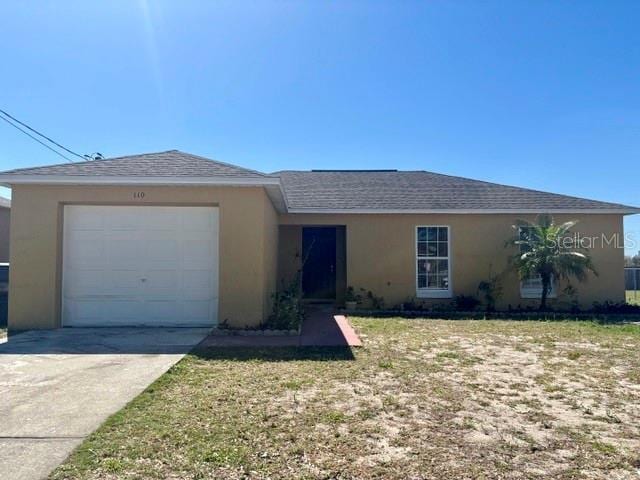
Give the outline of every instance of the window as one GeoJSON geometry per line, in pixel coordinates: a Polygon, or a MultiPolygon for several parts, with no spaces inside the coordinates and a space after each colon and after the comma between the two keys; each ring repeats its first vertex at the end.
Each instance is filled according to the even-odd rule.
{"type": "Polygon", "coordinates": [[[450,238],[448,226],[419,226],[416,230],[416,260],[417,282],[417,297],[426,298],[451,298],[450,263],[450,238]]]}
{"type": "MultiPolygon", "coordinates": [[[[520,288],[521,298],[526,299],[537,299],[542,297],[542,280],[540,275],[535,275],[528,278],[522,279],[520,282],[520,288]]],[[[532,227],[519,227],[519,236],[520,240],[525,240],[531,233],[532,227]]],[[[552,277],[551,284],[551,290],[548,295],[548,298],[556,298],[556,293],[555,282],[552,277]]],[[[520,253],[525,253],[530,249],[525,245],[520,245],[520,253]]]]}

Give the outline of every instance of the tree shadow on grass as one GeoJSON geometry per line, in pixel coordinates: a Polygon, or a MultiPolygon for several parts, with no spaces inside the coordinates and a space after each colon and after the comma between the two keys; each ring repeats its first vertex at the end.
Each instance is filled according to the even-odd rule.
{"type": "Polygon", "coordinates": [[[316,361],[320,362],[331,361],[354,361],[355,357],[351,348],[342,346],[330,347],[212,347],[198,346],[189,354],[204,360],[222,360],[242,362],[245,361],[254,361],[258,360],[272,362],[280,361],[284,362],[289,361],[316,361]]]}

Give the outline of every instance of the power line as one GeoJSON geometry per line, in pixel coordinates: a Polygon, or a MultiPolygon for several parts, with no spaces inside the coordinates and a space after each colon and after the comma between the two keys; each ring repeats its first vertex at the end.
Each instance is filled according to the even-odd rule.
{"type": "Polygon", "coordinates": [[[0,115],[0,119],[4,120],[6,122],[13,127],[17,129],[34,140],[39,143],[46,148],[68,161],[73,163],[73,161],[61,153],[45,143],[17,125],[16,125],[6,118],[0,115]]]}
{"type": "MultiPolygon", "coordinates": [[[[69,149],[45,135],[38,131],[21,121],[17,119],[5,111],[0,108],[0,112],[4,115],[14,121],[55,145],[67,152],[86,161],[87,160],[86,156],[81,155],[69,149]]],[[[20,129],[23,133],[28,134],[24,130],[20,129]]],[[[17,128],[19,128],[16,125],[12,125],[17,128]]],[[[29,135],[30,137],[35,139],[33,136],[29,135]]],[[[67,157],[62,156],[66,159],[67,157]]]]}

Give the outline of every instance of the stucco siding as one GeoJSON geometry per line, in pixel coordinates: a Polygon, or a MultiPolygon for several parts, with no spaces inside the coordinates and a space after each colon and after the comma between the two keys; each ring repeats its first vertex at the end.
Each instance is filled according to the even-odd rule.
{"type": "Polygon", "coordinates": [[[302,227],[298,225],[280,225],[280,241],[278,261],[278,287],[286,285],[292,281],[300,270],[302,265],[302,227]]]}
{"type": "MultiPolygon", "coordinates": [[[[514,235],[513,222],[523,216],[490,214],[482,215],[401,215],[362,214],[352,215],[285,214],[280,216],[281,225],[345,225],[347,242],[347,285],[367,289],[384,298],[387,305],[391,306],[416,296],[415,228],[421,225],[446,225],[450,227],[451,257],[451,278],[453,295],[476,295],[479,282],[489,278],[491,272],[498,273],[507,271],[507,259],[510,253],[505,247],[505,242],[514,235]]],[[[594,301],[624,300],[623,267],[624,258],[623,249],[610,245],[594,247],[591,252],[599,277],[590,276],[586,283],[573,282],[578,291],[578,300],[583,307],[590,307],[594,301]]],[[[575,230],[585,236],[601,238],[603,234],[609,239],[614,233],[622,237],[622,215],[557,215],[556,221],[575,219],[581,220],[575,230]]],[[[503,295],[498,305],[501,308],[536,305],[538,301],[521,298],[518,277],[514,271],[503,275],[503,295]]],[[[281,256],[280,265],[281,275],[294,269],[296,265],[286,265],[287,256],[281,256]]],[[[552,303],[568,302],[568,298],[559,295],[552,303]]],[[[282,249],[291,248],[284,245],[287,239],[283,234],[282,249]]],[[[557,289],[560,294],[565,285],[561,284],[557,289]]],[[[296,230],[290,230],[292,237],[296,230]]],[[[451,301],[446,299],[433,302],[451,301]]],[[[533,219],[533,215],[523,217],[533,219]]],[[[290,227],[282,227],[284,232],[290,227]]]]}
{"type": "Polygon", "coordinates": [[[279,237],[278,216],[271,202],[268,201],[263,203],[264,213],[264,233],[263,240],[264,244],[263,249],[264,266],[263,283],[264,296],[263,303],[263,318],[267,319],[272,310],[273,301],[272,297],[277,288],[278,254],[279,237]]]}
{"type": "Polygon", "coordinates": [[[0,208],[0,263],[4,263],[9,262],[10,231],[10,209],[6,208],[0,208]]]}
{"type": "Polygon", "coordinates": [[[219,231],[219,321],[234,326],[256,325],[264,319],[266,298],[271,294],[267,291],[275,282],[275,247],[277,243],[276,218],[270,202],[262,188],[244,187],[183,187],[35,186],[15,186],[13,190],[11,224],[11,251],[9,327],[18,330],[32,328],[57,328],[60,324],[60,295],[61,281],[63,204],[156,205],[214,205],[219,207],[220,220],[219,231]],[[145,192],[144,200],[134,200],[134,192],[145,192]]]}

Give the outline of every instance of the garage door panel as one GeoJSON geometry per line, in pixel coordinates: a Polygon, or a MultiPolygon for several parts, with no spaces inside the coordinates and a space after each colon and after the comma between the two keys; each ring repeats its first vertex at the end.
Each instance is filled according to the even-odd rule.
{"type": "Polygon", "coordinates": [[[138,289],[141,280],[140,279],[143,274],[140,270],[116,270],[112,269],[104,272],[105,282],[104,286],[106,294],[115,295],[130,295],[138,289]]]}
{"type": "Polygon", "coordinates": [[[103,236],[101,231],[75,231],[70,234],[68,241],[69,247],[74,250],[74,254],[70,259],[75,269],[76,268],[86,267],[84,268],[101,267],[105,259],[105,246],[103,236]]]}
{"type": "Polygon", "coordinates": [[[133,325],[140,321],[144,312],[144,302],[140,300],[118,300],[111,301],[102,301],[106,313],[104,319],[104,324],[109,325],[110,321],[121,325],[133,325]]]}
{"type": "Polygon", "coordinates": [[[92,212],[85,210],[79,209],[73,212],[74,231],[89,230],[102,230],[104,225],[104,218],[100,212],[92,212]]]}
{"type": "MultiPolygon", "coordinates": [[[[143,220],[143,227],[145,230],[172,231],[177,231],[181,226],[181,217],[184,212],[180,209],[186,207],[153,207],[155,209],[148,211],[143,220]]],[[[192,213],[188,211],[189,222],[191,219],[192,213]]]]}
{"type": "Polygon", "coordinates": [[[103,217],[103,225],[106,230],[127,231],[135,231],[140,229],[139,215],[134,211],[123,209],[114,210],[109,207],[99,207],[98,211],[96,211],[96,215],[99,215],[103,217]]]}
{"type": "Polygon", "coordinates": [[[104,235],[104,240],[106,256],[105,260],[107,264],[117,268],[121,266],[124,267],[132,265],[137,265],[146,254],[146,249],[141,237],[136,231],[128,232],[119,231],[114,233],[109,233],[104,235]]]}
{"type": "Polygon", "coordinates": [[[165,300],[147,300],[144,305],[145,313],[145,317],[149,318],[151,322],[162,320],[170,320],[181,316],[181,307],[180,302],[165,300]]]}
{"type": "Polygon", "coordinates": [[[216,291],[215,286],[213,283],[213,278],[210,270],[185,270],[183,273],[182,279],[185,298],[209,298],[208,292],[216,291]]]}
{"type": "Polygon", "coordinates": [[[213,245],[204,238],[187,238],[184,244],[183,261],[185,265],[196,265],[209,264],[213,253],[213,245]]]}
{"type": "Polygon", "coordinates": [[[80,320],[89,319],[101,319],[103,315],[104,309],[100,301],[87,299],[88,300],[76,300],[70,301],[70,309],[74,316],[80,320]]]}
{"type": "MultiPolygon", "coordinates": [[[[146,272],[146,279],[144,287],[145,296],[149,298],[164,298],[179,299],[183,296],[183,292],[181,284],[181,272],[177,270],[152,270],[146,272]]],[[[208,290],[208,295],[211,296],[211,290],[208,290]]]]}
{"type": "Polygon", "coordinates": [[[194,209],[193,215],[186,222],[183,218],[182,226],[185,231],[213,231],[217,224],[217,211],[212,215],[204,207],[199,209],[194,209]]]}
{"type": "Polygon", "coordinates": [[[206,322],[206,319],[210,317],[212,311],[217,312],[217,301],[201,300],[203,301],[194,301],[184,302],[183,307],[183,315],[193,323],[201,323],[206,322]]]}
{"type": "Polygon", "coordinates": [[[83,324],[101,322],[105,321],[108,319],[112,322],[130,320],[135,318],[140,309],[140,301],[125,299],[88,298],[81,300],[77,300],[72,303],[72,309],[75,319],[83,324]]]}
{"type": "Polygon", "coordinates": [[[67,300],[64,311],[68,318],[73,320],[72,326],[101,326],[134,325],[141,316],[144,311],[144,305],[142,301],[134,299],[112,298],[87,298],[80,300],[67,300]]]}
{"type": "Polygon", "coordinates": [[[77,269],[73,281],[68,283],[67,295],[72,298],[76,296],[90,295],[91,293],[107,287],[105,280],[105,272],[103,270],[87,269],[77,269]]]}
{"type": "MultiPolygon", "coordinates": [[[[147,259],[150,261],[156,261],[165,262],[170,261],[179,262],[182,253],[181,251],[179,238],[175,234],[170,237],[165,235],[166,238],[148,238],[145,244],[147,259]]],[[[158,232],[162,234],[166,232],[158,232]]]]}
{"type": "Polygon", "coordinates": [[[63,265],[63,326],[159,325],[168,326],[214,325],[217,319],[218,303],[218,211],[212,207],[176,207],[66,206],[65,211],[63,265]]]}

